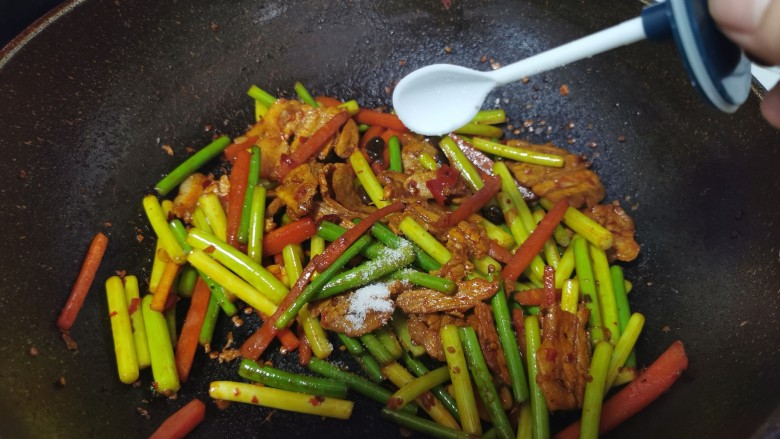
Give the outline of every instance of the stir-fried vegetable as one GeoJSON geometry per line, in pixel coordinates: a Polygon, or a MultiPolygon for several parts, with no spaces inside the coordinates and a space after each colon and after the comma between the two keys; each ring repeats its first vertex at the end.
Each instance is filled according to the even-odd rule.
{"type": "MultiPolygon", "coordinates": [[[[195,373],[200,344],[218,363],[240,360],[238,375],[210,383],[210,398],[342,419],[352,416],[352,391],[382,404],[381,416],[407,428],[436,437],[550,437],[550,411],[581,410],[583,421],[559,433],[559,437],[595,437],[640,410],[670,385],[688,363],[678,342],[637,379],[635,352],[645,316],[630,312],[623,272],[616,261],[635,257],[636,252],[621,252],[619,246],[633,247],[633,228],[612,205],[598,210],[605,188],[580,157],[554,147],[501,139],[507,115],[501,110],[484,111],[458,131],[435,141],[409,132],[395,115],[326,96],[314,97],[299,81],[294,88],[299,100],[277,98],[253,85],[247,93],[256,101],[257,124],[235,140],[222,136],[189,158],[156,185],[157,195],[146,195],[141,202],[156,238],[148,287],[141,290],[134,275],[110,277],[106,288],[119,377],[126,384],[149,379],[142,370],[150,365],[154,391],[171,397],[195,373]],[[296,356],[304,374],[264,362],[276,338],[283,354],[296,356]],[[223,340],[215,328],[222,324],[241,326],[248,315],[261,322],[240,335],[223,340]],[[331,361],[336,351],[345,350],[360,367],[349,371],[331,361]],[[202,167],[222,152],[226,165],[215,170],[202,167]],[[183,322],[176,322],[176,309],[186,307],[183,322]],[[608,400],[611,388],[629,383],[608,400]],[[178,188],[178,195],[160,200],[178,188]]],[[[62,330],[70,329],[107,246],[107,237],[96,235],[68,303],[57,323],[62,330]]],[[[204,403],[194,399],[161,426],[155,437],[187,434],[204,418],[204,403]]]]}
{"type": "Polygon", "coordinates": [[[61,312],[57,321],[57,325],[61,330],[66,331],[72,327],[88,293],[108,244],[108,238],[103,233],[99,233],[94,236],[78,276],[74,284],[67,302],[61,312]]]}

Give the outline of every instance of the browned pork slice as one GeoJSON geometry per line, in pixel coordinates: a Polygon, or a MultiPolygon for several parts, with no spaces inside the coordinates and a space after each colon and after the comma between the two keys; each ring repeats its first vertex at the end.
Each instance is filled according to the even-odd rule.
{"type": "Polygon", "coordinates": [[[343,163],[323,164],[318,172],[319,190],[323,201],[315,204],[314,219],[318,223],[324,220],[328,220],[351,228],[353,219],[364,218],[376,209],[372,206],[366,205],[362,200],[355,186],[355,176],[351,166],[343,163]]]}
{"type": "Polygon", "coordinates": [[[457,293],[450,295],[431,289],[415,289],[402,292],[396,299],[396,305],[408,314],[424,314],[444,311],[463,312],[474,307],[480,302],[493,296],[498,288],[498,282],[492,282],[478,278],[470,280],[456,282],[457,286],[457,293]]]}
{"type": "Polygon", "coordinates": [[[399,281],[388,284],[380,283],[366,286],[349,293],[341,294],[323,300],[313,305],[312,310],[313,315],[320,314],[320,323],[326,329],[345,334],[352,337],[360,336],[371,332],[387,323],[392,315],[395,307],[392,297],[403,287],[399,281]]]}
{"type": "Polygon", "coordinates": [[[538,372],[536,380],[545,396],[547,407],[551,411],[575,409],[582,406],[585,385],[588,379],[588,371],[590,363],[590,341],[585,328],[588,320],[588,310],[582,305],[576,314],[561,310],[557,303],[544,310],[544,315],[542,321],[542,342],[537,353],[537,362],[538,372]]]}
{"type": "Polygon", "coordinates": [[[579,208],[585,205],[589,207],[597,204],[604,198],[605,190],[597,174],[589,169],[589,164],[580,156],[556,147],[551,144],[543,145],[537,145],[519,140],[508,140],[508,145],[531,150],[538,152],[562,156],[564,160],[564,167],[558,168],[520,162],[507,162],[508,166],[519,183],[529,188],[539,197],[543,197],[555,202],[566,197],[572,207],[579,208]]]}
{"type": "Polygon", "coordinates": [[[251,128],[246,134],[247,137],[258,137],[256,143],[260,148],[261,153],[260,170],[260,177],[267,178],[272,176],[272,171],[279,166],[282,155],[295,151],[300,143],[309,137],[332,118],[336,114],[343,110],[336,108],[315,108],[296,100],[279,99],[270,107],[260,123],[251,128]]]}
{"type": "Polygon", "coordinates": [[[610,258],[628,262],[633,260],[637,257],[640,250],[640,246],[635,240],[635,228],[633,220],[620,205],[618,201],[614,201],[610,204],[600,204],[584,210],[585,214],[599,223],[612,233],[614,238],[612,248],[608,249],[607,253],[610,258]]]}
{"type": "Polygon", "coordinates": [[[199,173],[194,173],[185,179],[179,187],[179,191],[173,202],[173,206],[171,210],[172,214],[190,224],[192,213],[197,206],[198,200],[201,195],[209,193],[214,193],[222,198],[226,197],[229,190],[229,179],[223,175],[219,180],[215,180],[213,174],[206,175],[199,173]]]}
{"type": "MultiPolygon", "coordinates": [[[[315,173],[320,166],[319,164],[304,163],[291,170],[284,178],[281,184],[275,190],[276,198],[275,203],[282,203],[286,208],[286,213],[294,220],[309,215],[312,211],[314,202],[314,198],[318,190],[318,181],[315,173]]],[[[269,208],[269,213],[276,210],[269,208]]]]}
{"type": "Polygon", "coordinates": [[[493,373],[502,383],[507,385],[511,384],[505,355],[496,328],[491,308],[487,304],[480,302],[475,308],[475,315],[477,324],[476,329],[480,346],[487,364],[490,369],[493,373]]]}
{"type": "Polygon", "coordinates": [[[409,315],[408,326],[411,338],[414,343],[423,346],[429,356],[440,361],[446,361],[440,334],[440,330],[442,326],[450,324],[458,326],[464,326],[468,324],[467,320],[462,317],[441,313],[431,313],[429,314],[415,314],[409,315]]]}

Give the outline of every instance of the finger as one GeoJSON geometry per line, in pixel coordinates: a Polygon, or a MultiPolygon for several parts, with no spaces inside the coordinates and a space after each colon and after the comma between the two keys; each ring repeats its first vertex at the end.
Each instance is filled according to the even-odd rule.
{"type": "Polygon", "coordinates": [[[773,0],[709,0],[709,10],[712,17],[724,31],[740,33],[750,33],[756,30],[760,24],[765,11],[773,0]]]}
{"type": "Polygon", "coordinates": [[[709,0],[710,13],[726,35],[754,56],[772,64],[780,64],[780,0],[709,0]]]}
{"type": "Polygon", "coordinates": [[[780,129],[780,84],[766,94],[761,104],[761,111],[764,118],[773,126],[780,129]]]}

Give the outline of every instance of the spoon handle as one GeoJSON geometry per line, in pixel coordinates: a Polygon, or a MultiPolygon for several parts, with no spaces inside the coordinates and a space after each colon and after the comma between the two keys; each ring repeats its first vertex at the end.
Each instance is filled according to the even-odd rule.
{"type": "Polygon", "coordinates": [[[500,85],[504,85],[522,78],[543,72],[623,46],[631,44],[645,39],[646,35],[643,24],[642,17],[637,17],[614,26],[525,59],[508,65],[487,74],[500,85]]]}

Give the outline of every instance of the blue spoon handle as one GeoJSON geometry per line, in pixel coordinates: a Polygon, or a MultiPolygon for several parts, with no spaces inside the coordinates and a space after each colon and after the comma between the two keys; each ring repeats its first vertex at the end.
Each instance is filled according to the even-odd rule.
{"type": "Polygon", "coordinates": [[[741,49],[720,31],[709,13],[706,0],[669,0],[646,7],[641,14],[644,29],[648,39],[660,41],[672,38],[674,39],[686,70],[693,85],[705,100],[724,112],[734,112],[748,98],[751,79],[750,64],[741,49]]]}

